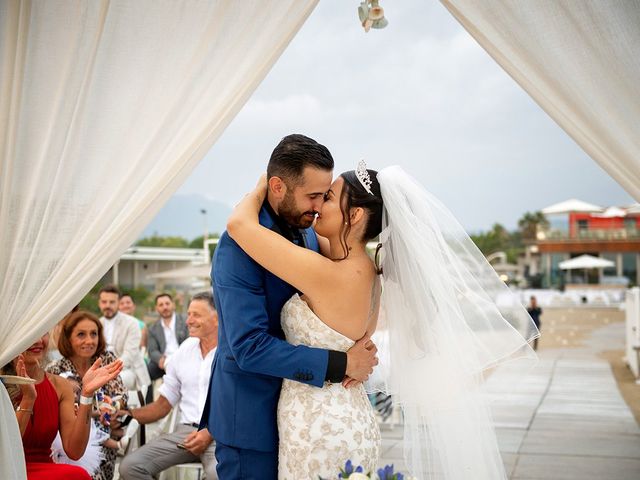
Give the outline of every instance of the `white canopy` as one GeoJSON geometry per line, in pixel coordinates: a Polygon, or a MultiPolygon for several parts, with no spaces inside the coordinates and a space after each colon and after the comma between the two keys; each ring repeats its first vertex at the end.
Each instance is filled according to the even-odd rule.
{"type": "Polygon", "coordinates": [[[602,207],[575,199],[571,199],[550,206],[542,209],[542,213],[546,215],[553,214],[558,214],[574,212],[601,212],[604,210],[602,207]]]}
{"type": "Polygon", "coordinates": [[[441,0],[444,5],[478,42],[529,95],[582,147],[584,151],[625,188],[636,200],[640,201],[640,73],[640,9],[637,1],[604,0],[584,2],[550,0],[524,1],[502,0],[441,0]]]}
{"type": "Polygon", "coordinates": [[[585,254],[572,259],[560,262],[559,267],[564,270],[579,269],[602,268],[612,267],[616,265],[614,262],[601,258],[585,254]]]}
{"type": "MultiPolygon", "coordinates": [[[[59,321],[113,265],[211,148],[266,75],[317,4],[317,0],[179,0],[168,2],[137,0],[39,2],[13,0],[0,2],[0,246],[0,366],[8,362],[59,321]]],[[[26,479],[24,455],[15,413],[5,387],[0,384],[0,479],[26,479]]]]}

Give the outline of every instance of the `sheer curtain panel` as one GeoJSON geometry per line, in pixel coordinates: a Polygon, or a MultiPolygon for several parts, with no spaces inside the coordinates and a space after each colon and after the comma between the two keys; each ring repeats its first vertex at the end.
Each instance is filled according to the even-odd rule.
{"type": "Polygon", "coordinates": [[[443,4],[476,40],[582,148],[632,196],[640,202],[640,0],[600,0],[594,1],[552,0],[525,1],[505,0],[442,0],[443,4]]]}
{"type": "MultiPolygon", "coordinates": [[[[5,364],[61,319],[88,291],[129,246],[207,152],[267,73],[311,12],[318,0],[168,1],[135,0],[49,1],[0,1],[0,284],[0,364],[5,364]]],[[[0,478],[16,478],[14,467],[24,473],[19,465],[20,439],[0,429],[0,478]],[[15,458],[18,466],[5,463],[6,458],[15,458]]],[[[0,396],[2,418],[12,417],[5,391],[0,396]]]]}

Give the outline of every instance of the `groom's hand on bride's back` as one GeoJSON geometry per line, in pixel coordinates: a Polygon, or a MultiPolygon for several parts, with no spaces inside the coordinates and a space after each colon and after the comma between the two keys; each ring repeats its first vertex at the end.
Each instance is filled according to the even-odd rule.
{"type": "MultiPolygon", "coordinates": [[[[367,335],[355,343],[347,352],[347,363],[346,374],[349,379],[364,383],[373,371],[373,369],[378,363],[377,352],[377,348],[369,336],[367,335]]],[[[345,387],[351,386],[352,382],[346,382],[342,382],[345,387]]]]}

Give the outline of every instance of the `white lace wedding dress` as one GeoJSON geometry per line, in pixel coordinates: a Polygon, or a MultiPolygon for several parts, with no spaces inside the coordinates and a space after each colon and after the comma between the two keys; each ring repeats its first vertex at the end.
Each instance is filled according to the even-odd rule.
{"type": "MultiPolygon", "coordinates": [[[[362,385],[347,390],[340,384],[327,384],[322,388],[284,379],[278,407],[278,425],[280,441],[279,452],[279,480],[286,480],[318,478],[335,478],[348,459],[356,466],[361,464],[366,472],[376,470],[380,447],[380,434],[373,410],[362,385]]],[[[355,342],[334,330],[322,322],[299,295],[295,294],[284,306],[281,313],[281,323],[288,342],[294,345],[305,345],[346,352],[355,342]]]]}

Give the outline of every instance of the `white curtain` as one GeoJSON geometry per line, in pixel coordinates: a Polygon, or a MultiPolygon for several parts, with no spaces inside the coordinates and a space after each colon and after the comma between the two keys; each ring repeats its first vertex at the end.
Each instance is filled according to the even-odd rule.
{"type": "Polygon", "coordinates": [[[527,1],[505,0],[441,0],[444,5],[478,42],[580,146],[632,196],[640,202],[640,0],[545,0],[527,1]]]}
{"type": "MultiPolygon", "coordinates": [[[[82,298],[133,241],[203,157],[256,88],[314,8],[318,0],[168,1],[137,0],[37,1],[3,0],[0,4],[0,332],[0,365],[5,364],[51,327],[82,298]]],[[[12,468],[20,464],[21,444],[6,430],[0,430],[0,478],[15,478],[12,468]],[[17,460],[13,467],[3,461],[11,455],[17,460]]],[[[5,391],[0,394],[1,417],[12,417],[5,391]]]]}

